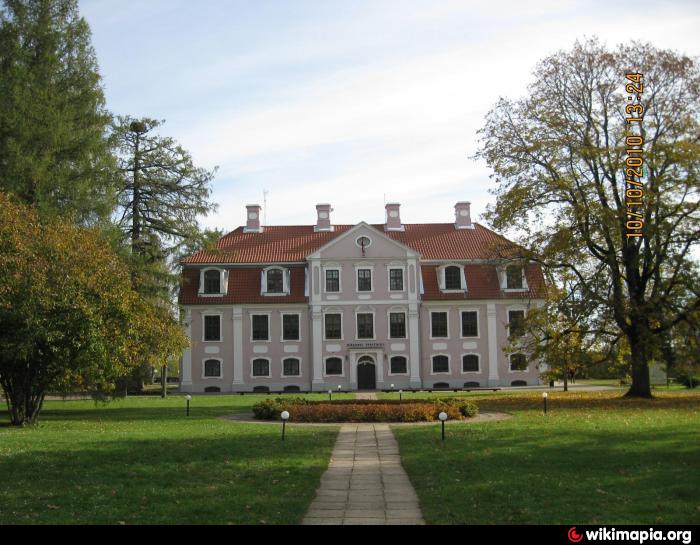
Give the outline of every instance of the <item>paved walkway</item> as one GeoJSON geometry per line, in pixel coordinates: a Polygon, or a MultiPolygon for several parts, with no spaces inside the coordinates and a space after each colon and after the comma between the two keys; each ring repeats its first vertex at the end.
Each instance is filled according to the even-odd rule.
{"type": "Polygon", "coordinates": [[[353,524],[357,525],[398,524],[406,525],[425,524],[415,492],[401,464],[396,440],[387,424],[343,424],[333,451],[329,468],[322,477],[320,488],[302,523],[307,524],[353,524]]]}
{"type": "Polygon", "coordinates": [[[368,392],[364,391],[366,392],[357,392],[355,395],[356,399],[361,400],[377,400],[377,396],[376,392],[368,392]]]}

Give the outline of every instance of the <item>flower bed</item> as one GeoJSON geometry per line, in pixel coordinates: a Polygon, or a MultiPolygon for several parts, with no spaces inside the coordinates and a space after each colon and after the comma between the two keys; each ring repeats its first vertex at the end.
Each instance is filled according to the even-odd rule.
{"type": "Polygon", "coordinates": [[[280,413],[285,410],[290,413],[290,421],[323,423],[338,422],[414,422],[437,421],[439,413],[444,411],[450,420],[460,420],[478,415],[478,408],[473,402],[457,398],[444,398],[433,400],[351,400],[325,401],[311,401],[300,398],[289,399],[277,398],[262,401],[253,406],[253,412],[256,418],[263,420],[280,420],[280,413]]]}

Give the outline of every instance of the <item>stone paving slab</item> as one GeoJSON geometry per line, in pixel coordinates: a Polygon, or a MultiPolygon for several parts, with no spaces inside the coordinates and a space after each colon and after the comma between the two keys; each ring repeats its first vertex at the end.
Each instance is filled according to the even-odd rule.
{"type": "Polygon", "coordinates": [[[400,525],[425,525],[417,497],[408,477],[400,463],[398,445],[388,424],[342,424],[327,472],[321,477],[321,485],[302,523],[306,525],[400,525]]]}

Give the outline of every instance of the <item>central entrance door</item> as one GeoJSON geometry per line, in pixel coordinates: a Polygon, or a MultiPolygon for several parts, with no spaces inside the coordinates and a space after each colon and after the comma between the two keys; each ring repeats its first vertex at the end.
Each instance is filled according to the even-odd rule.
{"type": "Polygon", "coordinates": [[[373,358],[369,356],[363,356],[359,359],[357,368],[358,380],[358,390],[372,390],[376,389],[376,378],[375,363],[373,358]]]}

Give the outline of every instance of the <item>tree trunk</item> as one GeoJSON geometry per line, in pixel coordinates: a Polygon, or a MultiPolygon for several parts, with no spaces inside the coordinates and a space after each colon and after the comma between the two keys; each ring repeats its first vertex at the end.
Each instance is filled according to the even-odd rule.
{"type": "Polygon", "coordinates": [[[651,334],[650,332],[641,332],[638,330],[633,332],[628,336],[631,352],[631,371],[632,383],[629,390],[624,397],[631,397],[652,398],[650,383],[649,368],[649,347],[648,340],[651,334]]]}
{"type": "Polygon", "coordinates": [[[3,389],[7,404],[10,417],[11,425],[16,426],[24,426],[36,423],[44,401],[45,393],[44,391],[37,392],[17,386],[14,381],[3,382],[3,389]]]}
{"type": "Polygon", "coordinates": [[[167,394],[167,365],[163,365],[162,367],[161,376],[161,396],[162,398],[166,398],[167,394]]]}

